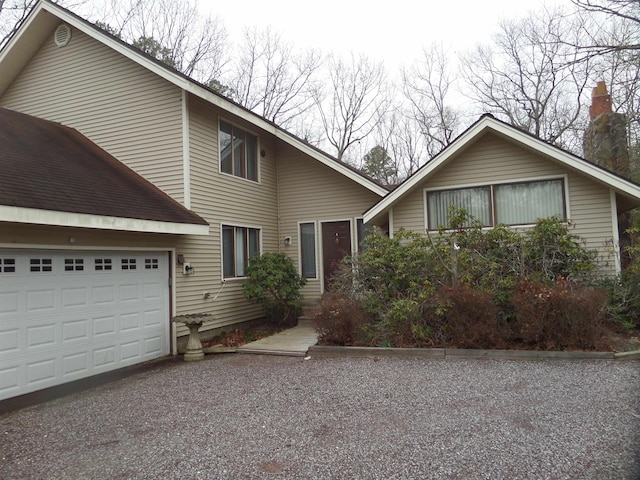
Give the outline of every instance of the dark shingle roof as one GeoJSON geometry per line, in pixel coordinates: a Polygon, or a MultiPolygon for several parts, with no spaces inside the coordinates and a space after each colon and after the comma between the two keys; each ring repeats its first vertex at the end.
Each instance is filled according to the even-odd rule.
{"type": "Polygon", "coordinates": [[[207,225],[206,221],[186,208],[75,130],[66,126],[0,107],[0,205],[57,211],[185,224],[207,225]]]}

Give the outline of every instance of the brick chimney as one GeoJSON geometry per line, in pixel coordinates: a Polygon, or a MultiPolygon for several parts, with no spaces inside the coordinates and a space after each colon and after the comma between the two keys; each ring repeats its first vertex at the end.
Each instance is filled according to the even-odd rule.
{"type": "Polygon", "coordinates": [[[589,109],[590,121],[583,138],[584,158],[627,178],[630,176],[628,148],[626,130],[626,117],[622,114],[613,112],[610,95],[608,94],[605,82],[598,82],[592,93],[592,104],[589,109]]]}

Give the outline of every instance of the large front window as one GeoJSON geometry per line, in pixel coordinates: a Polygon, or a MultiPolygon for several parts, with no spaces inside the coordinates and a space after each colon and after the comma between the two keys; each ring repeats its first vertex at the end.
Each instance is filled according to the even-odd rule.
{"type": "Polygon", "coordinates": [[[242,277],[246,276],[246,270],[249,260],[253,257],[260,254],[260,229],[222,225],[222,239],[223,273],[224,278],[229,278],[242,277]]]}
{"type": "Polygon", "coordinates": [[[535,223],[537,219],[555,216],[566,218],[566,210],[564,190],[564,182],[561,178],[552,180],[536,181],[507,184],[501,184],[461,189],[437,191],[427,191],[427,203],[428,229],[432,230],[449,226],[448,215],[451,206],[463,209],[483,225],[489,227],[499,224],[516,225],[526,225],[535,223]]]}
{"type": "Polygon", "coordinates": [[[255,181],[259,180],[258,179],[257,137],[254,135],[224,121],[220,121],[220,131],[219,135],[220,151],[220,168],[222,172],[255,181]]]}

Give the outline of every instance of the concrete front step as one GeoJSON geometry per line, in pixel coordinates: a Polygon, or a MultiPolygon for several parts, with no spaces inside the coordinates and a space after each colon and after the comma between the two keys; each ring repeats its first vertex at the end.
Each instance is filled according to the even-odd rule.
{"type": "Polygon", "coordinates": [[[312,325],[310,320],[302,318],[299,321],[297,326],[283,331],[277,334],[249,343],[237,348],[236,353],[277,355],[290,356],[306,356],[309,347],[317,343],[317,335],[312,325]]]}

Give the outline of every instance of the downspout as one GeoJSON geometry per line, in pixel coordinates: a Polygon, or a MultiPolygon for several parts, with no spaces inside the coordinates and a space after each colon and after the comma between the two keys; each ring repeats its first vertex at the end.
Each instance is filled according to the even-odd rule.
{"type": "Polygon", "coordinates": [[[184,205],[187,209],[191,209],[190,171],[190,146],[189,117],[187,92],[182,89],[182,137],[183,153],[182,151],[183,159],[183,189],[184,197],[183,201],[184,205]]]}

